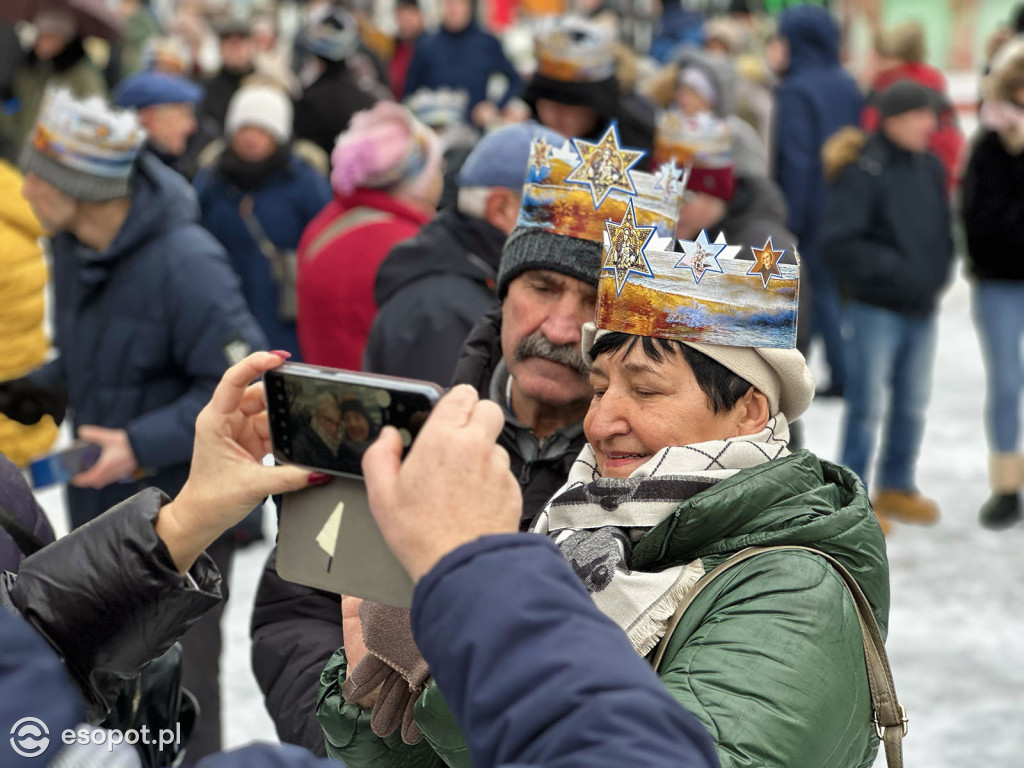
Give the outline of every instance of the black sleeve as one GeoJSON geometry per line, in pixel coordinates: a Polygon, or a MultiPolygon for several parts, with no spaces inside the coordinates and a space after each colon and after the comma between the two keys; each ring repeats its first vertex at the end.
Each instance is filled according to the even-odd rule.
{"type": "Polygon", "coordinates": [[[264,697],[264,702],[282,742],[299,745],[320,756],[326,756],[323,731],[316,717],[317,699],[321,672],[334,652],[343,645],[342,622],[339,596],[283,580],[276,572],[276,547],[268,558],[256,595],[251,628],[253,670],[264,697]]]}
{"type": "Polygon", "coordinates": [[[150,488],[134,496],[23,561],[9,596],[11,604],[50,644],[65,661],[69,673],[80,688],[88,704],[88,717],[95,722],[103,718],[118,694],[121,679],[134,677],[142,666],[163,654],[189,627],[221,599],[221,575],[209,557],[202,554],[186,577],[178,573],[168,550],[153,527],[161,507],[169,499],[158,490],[150,488]]]}

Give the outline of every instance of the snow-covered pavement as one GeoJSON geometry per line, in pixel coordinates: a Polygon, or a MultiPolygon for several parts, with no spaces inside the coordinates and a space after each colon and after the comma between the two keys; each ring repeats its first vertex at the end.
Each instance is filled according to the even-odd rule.
{"type": "MultiPolygon", "coordinates": [[[[975,523],[978,507],[986,497],[986,450],[982,422],[984,375],[970,310],[969,288],[959,279],[943,303],[935,387],[919,474],[920,488],[940,501],[944,519],[933,529],[898,527],[888,540],[892,575],[892,612],[888,645],[897,687],[911,717],[910,733],[905,745],[906,765],[923,768],[966,767],[1019,768],[1024,762],[1024,525],[1000,534],[984,531],[975,523]]],[[[248,624],[256,585],[269,546],[255,546],[237,555],[232,581],[232,596],[225,615],[224,712],[226,746],[273,738],[274,730],[249,666],[248,624]]],[[[825,458],[836,458],[842,410],[841,403],[817,402],[805,418],[807,446],[825,458]]],[[[59,495],[53,492],[40,496],[60,530],[66,530],[59,495]]]]}

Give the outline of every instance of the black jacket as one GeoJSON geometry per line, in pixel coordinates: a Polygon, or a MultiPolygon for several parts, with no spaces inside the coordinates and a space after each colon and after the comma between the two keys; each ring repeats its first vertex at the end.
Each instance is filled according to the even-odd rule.
{"type": "Polygon", "coordinates": [[[1024,259],[1019,258],[1019,251],[1024,240],[1024,155],[1013,155],[1006,151],[997,133],[989,131],[984,133],[975,144],[962,183],[963,215],[971,269],[976,278],[987,280],[1001,280],[1024,281],[1024,259]]]}
{"type": "Polygon", "coordinates": [[[430,380],[444,386],[448,385],[467,337],[481,317],[500,306],[493,289],[506,235],[482,219],[466,215],[454,209],[444,209],[414,237],[396,245],[381,266],[376,280],[375,297],[379,309],[368,339],[363,366],[364,370],[391,375],[430,380]]]}
{"type": "Polygon", "coordinates": [[[939,295],[949,278],[953,255],[950,207],[945,194],[945,173],[939,160],[931,154],[913,154],[899,148],[879,133],[871,137],[856,159],[840,171],[833,185],[820,239],[822,253],[844,295],[856,301],[890,310],[925,316],[935,310],[939,295]]]}
{"type": "Polygon", "coordinates": [[[223,132],[227,112],[229,104],[236,91],[240,88],[242,81],[253,74],[254,70],[250,69],[242,72],[233,72],[223,69],[213,75],[202,83],[205,90],[205,97],[197,112],[200,124],[203,124],[203,117],[207,116],[214,121],[218,129],[218,134],[223,132]]]}
{"type": "Polygon", "coordinates": [[[156,489],[147,489],[96,518],[88,527],[77,529],[22,561],[16,578],[6,573],[0,580],[0,605],[15,609],[45,638],[64,661],[67,670],[87,701],[89,719],[95,723],[102,719],[120,691],[122,678],[132,678],[143,665],[161,655],[199,618],[222,598],[221,577],[209,556],[202,554],[189,572],[192,582],[178,572],[165,545],[153,528],[160,508],[169,499],[156,489]]]}
{"type": "Polygon", "coordinates": [[[295,104],[294,113],[294,137],[315,143],[330,155],[334,148],[335,141],[340,133],[346,130],[353,115],[357,112],[370,108],[377,100],[375,96],[362,89],[351,76],[343,62],[335,62],[330,64],[320,77],[309,86],[295,104]]]}
{"type": "MultiPolygon", "coordinates": [[[[257,591],[251,627],[253,670],[265,698],[264,702],[282,742],[301,745],[319,755],[326,755],[323,732],[316,718],[317,700],[320,675],[329,658],[343,643],[339,595],[284,581],[276,572],[276,548],[268,560],[257,591]]],[[[523,494],[522,528],[526,528],[543,506],[567,478],[569,469],[585,442],[581,428],[574,440],[550,440],[536,457],[527,457],[521,449],[531,438],[507,422],[499,442],[509,452],[512,472],[519,478],[523,494]]],[[[502,357],[500,343],[500,313],[500,309],[484,317],[470,335],[456,369],[455,382],[474,385],[483,397],[489,397],[494,374],[502,357]]]]}
{"type": "Polygon", "coordinates": [[[738,258],[753,260],[751,247],[762,248],[770,236],[774,249],[785,249],[786,253],[782,258],[782,263],[795,264],[796,238],[787,227],[787,207],[781,191],[775,182],[765,177],[738,177],[734,195],[728,205],[725,218],[707,232],[712,239],[721,231],[730,245],[742,246],[738,258]]]}

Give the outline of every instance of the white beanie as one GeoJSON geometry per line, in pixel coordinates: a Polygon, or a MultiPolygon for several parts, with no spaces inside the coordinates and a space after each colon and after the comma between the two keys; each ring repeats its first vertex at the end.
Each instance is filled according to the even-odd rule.
{"type": "Polygon", "coordinates": [[[240,129],[247,126],[262,128],[272,135],[279,145],[285,144],[291,139],[293,110],[291,101],[283,91],[272,86],[260,84],[241,87],[231,99],[225,121],[225,131],[228,136],[232,136],[240,129]]]}
{"type": "MultiPolygon", "coordinates": [[[[781,411],[790,423],[796,421],[806,410],[814,396],[815,382],[802,353],[795,349],[757,348],[686,342],[681,342],[714,360],[748,382],[758,391],[765,395],[769,402],[770,414],[774,416],[781,411]]],[[[597,339],[611,331],[597,329],[595,324],[587,323],[583,328],[582,348],[585,358],[589,360],[589,353],[597,339]]]]}

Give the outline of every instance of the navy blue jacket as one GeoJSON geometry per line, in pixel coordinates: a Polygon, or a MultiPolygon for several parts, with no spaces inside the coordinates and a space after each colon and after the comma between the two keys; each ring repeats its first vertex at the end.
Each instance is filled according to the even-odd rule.
{"type": "Polygon", "coordinates": [[[625,766],[691,768],[718,766],[711,737],[696,719],[674,700],[647,661],[636,654],[623,631],[596,608],[589,593],[549,539],[531,534],[486,536],[447,555],[416,585],[411,616],[414,637],[467,741],[472,764],[478,768],[497,766],[558,766],[562,768],[621,768],[625,766]]]}
{"type": "Polygon", "coordinates": [[[891,310],[922,316],[935,311],[939,295],[949,280],[954,256],[950,207],[946,198],[944,169],[938,158],[930,153],[913,154],[898,147],[880,133],[871,137],[856,160],[842,169],[834,181],[830,203],[821,230],[821,252],[843,294],[856,301],[891,310]]]}
{"type": "Polygon", "coordinates": [[[133,182],[131,209],[121,230],[106,253],[96,253],[65,232],[53,237],[54,345],[60,356],[29,376],[45,387],[65,383],[75,423],[126,429],[140,469],[149,473],[142,482],[119,482],[98,490],[68,487],[68,503],[73,526],[81,525],[146,486],[156,486],[174,496],[186,480],[194,439],[194,421],[228,366],[255,348],[265,348],[264,337],[245,304],[237,279],[220,244],[198,222],[199,212],[194,193],[185,179],[148,153],[140,157],[133,182]]]}
{"type": "Polygon", "coordinates": [[[857,125],[864,100],[856,82],[840,65],[840,34],[838,25],[829,12],[819,6],[803,5],[787,9],[779,18],[779,33],[790,45],[790,69],[775,90],[775,145],[774,169],[775,177],[787,200],[789,229],[799,238],[801,256],[814,262],[819,258],[818,236],[821,220],[827,206],[828,190],[820,157],[821,148],[829,137],[844,126],[857,125]]]}
{"type": "MultiPolygon", "coordinates": [[[[272,349],[288,350],[297,361],[299,350],[294,321],[288,324],[278,318],[278,289],[273,279],[268,261],[245,225],[239,211],[239,205],[244,193],[213,166],[201,170],[194,182],[204,226],[217,238],[227,251],[231,264],[241,280],[242,292],[252,313],[264,332],[272,349]]],[[[259,187],[250,193],[253,199],[253,214],[269,240],[281,251],[296,251],[303,231],[309,223],[331,199],[331,190],[327,179],[301,159],[293,154],[287,166],[272,171],[259,187]]]]}
{"type": "Polygon", "coordinates": [[[498,39],[472,22],[467,28],[455,34],[444,29],[423,36],[418,39],[405,84],[405,94],[410,95],[420,88],[438,89],[443,87],[466,90],[469,97],[467,116],[474,106],[487,98],[487,82],[492,75],[498,73],[505,75],[509,83],[507,92],[498,105],[503,107],[508,100],[519,93],[522,81],[514,67],[505,55],[498,39]]]}

